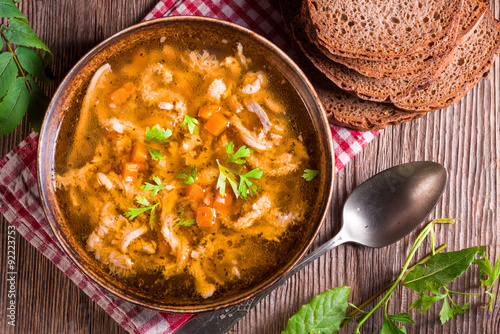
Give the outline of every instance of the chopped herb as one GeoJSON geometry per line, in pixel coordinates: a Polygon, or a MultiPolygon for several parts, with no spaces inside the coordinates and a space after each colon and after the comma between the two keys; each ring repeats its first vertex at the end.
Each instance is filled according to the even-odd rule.
{"type": "Polygon", "coordinates": [[[302,176],[305,180],[310,181],[316,177],[316,176],[320,174],[320,172],[321,171],[317,170],[306,169],[304,172],[303,176],[302,176]]]}
{"type": "Polygon", "coordinates": [[[259,187],[252,183],[249,179],[250,178],[259,179],[263,177],[264,173],[257,168],[256,168],[245,174],[239,175],[240,179],[238,190],[242,198],[246,199],[248,191],[252,197],[253,195],[254,197],[255,193],[259,190],[259,187]]]}
{"type": "Polygon", "coordinates": [[[165,141],[172,135],[172,131],[169,129],[163,129],[156,125],[151,128],[147,127],[146,132],[146,137],[145,141],[148,143],[160,143],[165,141]]]}
{"type": "Polygon", "coordinates": [[[228,156],[227,158],[227,162],[231,162],[239,164],[242,164],[246,161],[240,158],[245,158],[250,156],[252,154],[252,150],[243,145],[238,149],[236,153],[233,154],[233,150],[234,146],[233,142],[231,142],[226,145],[226,151],[228,156]]]}
{"type": "Polygon", "coordinates": [[[238,175],[237,173],[222,165],[217,161],[219,168],[219,176],[217,182],[216,188],[219,189],[220,195],[223,196],[225,195],[225,190],[226,180],[229,181],[231,187],[237,199],[239,197],[238,186],[238,185],[234,177],[234,175],[238,175]]]}
{"type": "Polygon", "coordinates": [[[156,160],[162,160],[165,158],[161,154],[160,150],[152,148],[148,144],[165,142],[172,134],[172,131],[169,129],[163,129],[156,125],[151,128],[147,127],[146,130],[146,139],[145,137],[146,146],[152,158],[156,160]]]}
{"type": "Polygon", "coordinates": [[[146,182],[140,188],[146,191],[152,191],[151,196],[156,196],[159,191],[163,189],[165,189],[165,187],[158,176],[153,176],[153,180],[156,184],[156,185],[146,182]]]}
{"type": "Polygon", "coordinates": [[[198,120],[187,115],[186,114],[182,123],[181,122],[181,127],[186,127],[187,124],[188,129],[191,134],[199,134],[199,129],[197,125],[195,125],[199,123],[198,120]]]}
{"type": "Polygon", "coordinates": [[[179,220],[174,226],[174,228],[178,226],[192,226],[196,224],[196,220],[192,218],[190,219],[184,219],[185,209],[182,207],[181,206],[178,210],[179,220]]]}
{"type": "Polygon", "coordinates": [[[176,174],[176,178],[185,180],[183,183],[187,185],[189,185],[195,182],[197,178],[196,172],[197,174],[196,166],[191,166],[190,168],[190,172],[189,174],[183,171],[183,172],[176,174]]]}
{"type": "MultiPolygon", "coordinates": [[[[137,196],[136,199],[137,203],[146,207],[141,208],[129,208],[129,211],[124,214],[129,220],[133,220],[134,219],[139,215],[149,210],[152,210],[152,211],[151,215],[155,215],[154,214],[153,210],[158,206],[159,203],[154,204],[150,204],[150,203],[146,198],[141,196],[137,196]]],[[[152,230],[153,228],[154,224],[151,224],[152,221],[154,222],[154,218],[153,221],[150,216],[150,225],[152,230]]]]}
{"type": "Polygon", "coordinates": [[[174,227],[179,226],[192,226],[196,224],[196,220],[192,218],[193,219],[180,219],[174,226],[174,227]]]}

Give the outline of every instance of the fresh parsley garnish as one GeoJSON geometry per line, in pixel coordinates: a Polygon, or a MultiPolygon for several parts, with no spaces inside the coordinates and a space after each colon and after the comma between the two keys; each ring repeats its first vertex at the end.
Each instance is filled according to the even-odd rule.
{"type": "Polygon", "coordinates": [[[44,114],[51,100],[42,91],[34,79],[36,78],[49,85],[53,80],[46,75],[46,68],[53,58],[53,54],[28,25],[28,21],[12,0],[0,0],[0,17],[7,19],[1,27],[0,32],[0,52],[5,46],[5,51],[0,53],[0,135],[4,135],[13,131],[20,123],[26,113],[31,127],[36,131],[40,130],[44,114]],[[40,49],[39,54],[31,48],[40,49]]]}
{"type": "Polygon", "coordinates": [[[187,185],[189,185],[195,182],[197,178],[197,174],[196,176],[197,171],[196,166],[191,166],[189,172],[190,173],[183,172],[176,174],[176,178],[185,180],[183,183],[187,185]]]}
{"type": "Polygon", "coordinates": [[[246,199],[247,197],[247,193],[250,193],[251,196],[254,196],[257,191],[258,193],[259,187],[252,183],[249,179],[249,178],[258,179],[262,178],[265,174],[258,168],[256,168],[247,173],[240,175],[239,174],[240,179],[239,188],[238,186],[238,191],[242,198],[246,199]]]}
{"type": "Polygon", "coordinates": [[[191,117],[186,114],[182,123],[181,122],[181,127],[185,127],[187,126],[190,133],[193,134],[199,134],[199,129],[197,125],[199,123],[197,119],[191,117]]]}
{"type": "Polygon", "coordinates": [[[141,205],[145,206],[146,207],[138,208],[129,208],[129,211],[124,214],[129,220],[133,220],[134,219],[141,214],[150,210],[151,210],[150,219],[150,227],[152,231],[154,228],[154,211],[155,209],[159,204],[160,203],[152,204],[144,197],[140,196],[136,196],[136,202],[141,205]]]}
{"type": "Polygon", "coordinates": [[[233,142],[229,142],[226,146],[226,150],[228,157],[227,156],[227,161],[228,163],[233,162],[233,163],[242,164],[246,161],[240,158],[245,158],[250,156],[252,154],[252,150],[243,145],[238,149],[236,153],[233,154],[234,145],[233,142]]]}
{"type": "Polygon", "coordinates": [[[221,196],[225,196],[225,192],[226,180],[229,181],[230,185],[234,192],[237,199],[239,196],[238,188],[238,184],[236,181],[234,177],[237,173],[222,165],[217,161],[219,168],[219,176],[217,182],[216,188],[219,189],[221,196]]]}
{"type": "Polygon", "coordinates": [[[316,176],[320,174],[320,172],[321,171],[317,170],[306,169],[304,172],[303,176],[302,176],[305,180],[310,181],[316,177],[316,176]]]}
{"type": "Polygon", "coordinates": [[[165,158],[162,155],[160,150],[152,148],[148,144],[158,143],[165,142],[172,135],[172,131],[169,129],[163,129],[156,125],[151,128],[147,127],[146,130],[146,137],[145,139],[146,145],[145,145],[149,152],[152,158],[156,160],[161,160],[165,158]]]}
{"type": "Polygon", "coordinates": [[[152,191],[151,194],[151,196],[156,196],[159,191],[165,189],[165,187],[158,176],[153,176],[153,180],[156,184],[157,185],[146,182],[140,188],[146,191],[152,191]]]}
{"type": "Polygon", "coordinates": [[[188,219],[184,219],[185,209],[182,207],[181,206],[178,210],[179,221],[174,225],[174,228],[178,226],[192,226],[196,224],[196,220],[193,218],[188,219]]]}

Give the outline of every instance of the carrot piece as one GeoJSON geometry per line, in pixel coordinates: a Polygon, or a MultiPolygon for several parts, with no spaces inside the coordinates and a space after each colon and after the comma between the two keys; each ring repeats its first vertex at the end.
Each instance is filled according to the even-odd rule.
{"type": "Polygon", "coordinates": [[[131,96],[134,89],[134,87],[133,83],[129,82],[123,86],[119,88],[110,94],[108,98],[108,102],[111,103],[115,104],[116,106],[120,105],[124,102],[131,96]]]}
{"type": "Polygon", "coordinates": [[[148,158],[148,151],[145,145],[141,143],[137,143],[134,147],[134,148],[131,155],[131,160],[134,162],[140,163],[145,162],[148,158]]]}
{"type": "Polygon", "coordinates": [[[205,120],[207,120],[213,114],[217,112],[221,109],[221,107],[216,105],[206,105],[202,107],[201,107],[198,112],[198,116],[199,116],[205,120]]]}
{"type": "Polygon", "coordinates": [[[233,201],[233,198],[229,192],[226,192],[224,196],[219,194],[218,192],[213,203],[213,206],[218,212],[225,213],[229,212],[231,205],[233,201]]]}
{"type": "Polygon", "coordinates": [[[221,113],[217,112],[212,115],[204,125],[205,129],[215,136],[219,135],[225,130],[229,123],[229,120],[224,116],[221,113]]]}
{"type": "Polygon", "coordinates": [[[123,164],[122,169],[122,179],[126,182],[133,182],[134,180],[137,176],[141,167],[141,164],[130,162],[128,162],[123,164]]]}
{"type": "Polygon", "coordinates": [[[197,202],[201,203],[203,201],[204,195],[204,191],[202,187],[195,183],[189,185],[186,189],[186,196],[190,199],[197,202]]]}
{"type": "Polygon", "coordinates": [[[215,222],[215,217],[216,217],[214,209],[207,206],[200,206],[196,211],[196,220],[199,227],[212,227],[215,222]]]}

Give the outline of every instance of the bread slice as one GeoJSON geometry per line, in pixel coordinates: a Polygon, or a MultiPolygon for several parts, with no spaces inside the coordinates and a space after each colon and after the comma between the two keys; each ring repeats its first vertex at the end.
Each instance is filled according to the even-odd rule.
{"type": "Polygon", "coordinates": [[[407,58],[412,55],[424,52],[430,47],[447,43],[454,24],[459,18],[462,0],[434,0],[396,1],[374,0],[306,0],[311,20],[318,42],[328,49],[332,54],[348,57],[387,61],[391,60],[407,58]]]}
{"type": "MultiPolygon", "coordinates": [[[[393,104],[372,102],[358,98],[342,90],[329,80],[325,75],[315,68],[313,64],[298,50],[296,58],[297,63],[301,68],[314,86],[319,98],[323,105],[330,123],[336,125],[350,128],[361,131],[367,131],[384,129],[388,125],[395,125],[413,120],[427,114],[424,112],[411,112],[396,108],[393,104]]],[[[298,49],[298,45],[294,43],[294,49],[298,49]]]]}
{"type": "MultiPolygon", "coordinates": [[[[300,50],[297,44],[292,41],[294,48],[297,52],[295,58],[298,64],[307,76],[315,88],[326,112],[328,120],[332,124],[349,128],[361,131],[368,131],[384,129],[388,125],[395,125],[413,120],[423,116],[426,112],[411,112],[397,108],[393,105],[388,103],[380,103],[368,101],[358,98],[340,89],[328,79],[325,75],[315,68],[311,62],[300,50]]],[[[280,5],[283,16],[288,29],[291,30],[290,24],[299,11],[302,0],[280,0],[280,5]]]]}
{"type": "Polygon", "coordinates": [[[303,19],[302,15],[299,15],[292,21],[291,28],[293,36],[306,56],[311,60],[314,65],[339,87],[355,95],[360,98],[380,102],[389,102],[401,96],[407,96],[418,89],[431,84],[439,75],[446,65],[447,58],[443,59],[439,62],[434,62],[431,66],[420,73],[410,76],[397,79],[385,78],[380,79],[365,76],[354,70],[350,69],[343,65],[334,62],[323,54],[308,38],[304,30],[308,28],[303,24],[308,22],[303,19]]]}
{"type": "MultiPolygon", "coordinates": [[[[357,71],[366,76],[380,78],[398,78],[404,76],[411,76],[416,74],[426,67],[431,66],[433,62],[440,61],[439,58],[448,56],[453,52],[455,45],[461,41],[478,23],[488,8],[488,2],[485,0],[464,0],[463,10],[460,16],[460,20],[455,22],[453,27],[450,33],[452,34],[446,43],[434,46],[429,48],[423,52],[412,55],[402,60],[384,61],[362,59],[345,57],[331,54],[327,48],[316,42],[316,46],[328,57],[334,61],[357,71]]],[[[301,10],[306,19],[309,15],[307,12],[307,5],[304,1],[301,10]]],[[[316,36],[309,35],[309,39],[314,42],[317,40],[316,36]]],[[[314,34],[314,30],[307,29],[308,34],[314,34]]],[[[300,2],[303,0],[289,0],[289,2],[300,2]]]]}
{"type": "Polygon", "coordinates": [[[490,9],[489,9],[477,27],[457,48],[452,60],[434,83],[429,86],[401,98],[395,103],[398,107],[410,110],[423,111],[427,111],[445,108],[460,100],[466,93],[476,85],[479,81],[489,70],[500,51],[500,22],[494,19],[490,9]]]}

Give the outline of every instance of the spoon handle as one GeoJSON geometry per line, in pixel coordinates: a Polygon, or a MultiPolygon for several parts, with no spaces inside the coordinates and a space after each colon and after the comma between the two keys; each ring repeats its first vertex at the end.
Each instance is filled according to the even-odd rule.
{"type": "Polygon", "coordinates": [[[203,333],[220,334],[225,333],[231,328],[256,305],[266,296],[282,284],[289,278],[322,255],[328,251],[343,243],[351,241],[343,237],[341,231],[334,237],[306,256],[288,273],[281,279],[265,291],[259,295],[234,306],[223,309],[203,313],[189,320],[174,331],[174,334],[188,334],[203,333]]]}

